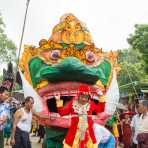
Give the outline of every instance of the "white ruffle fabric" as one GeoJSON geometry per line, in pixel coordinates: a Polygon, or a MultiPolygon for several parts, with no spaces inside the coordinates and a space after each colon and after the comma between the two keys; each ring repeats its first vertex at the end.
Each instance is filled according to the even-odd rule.
{"type": "Polygon", "coordinates": [[[119,101],[119,89],[117,81],[116,73],[114,70],[113,75],[113,77],[109,88],[106,94],[106,96],[107,100],[106,98],[105,113],[106,113],[110,115],[114,114],[115,111],[118,103],[119,101]]]}

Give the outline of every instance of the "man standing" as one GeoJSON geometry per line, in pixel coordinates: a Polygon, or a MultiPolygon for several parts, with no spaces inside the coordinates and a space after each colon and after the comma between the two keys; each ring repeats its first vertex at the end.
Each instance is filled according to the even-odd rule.
{"type": "Polygon", "coordinates": [[[40,118],[48,119],[51,117],[47,116],[41,117],[40,115],[35,112],[34,112],[32,108],[33,108],[34,101],[32,97],[31,96],[27,96],[29,97],[26,97],[24,107],[21,108],[15,112],[14,117],[13,127],[12,131],[11,142],[13,148],[31,148],[31,145],[29,137],[29,133],[31,129],[32,119],[32,115],[37,116],[35,117],[40,118]]]}
{"type": "Polygon", "coordinates": [[[4,125],[6,121],[8,116],[8,112],[7,107],[4,102],[8,97],[8,95],[6,91],[6,88],[5,88],[1,86],[0,89],[0,148],[4,148],[4,132],[3,134],[4,125]]]}
{"type": "Polygon", "coordinates": [[[138,132],[137,140],[138,142],[138,148],[148,148],[148,100],[143,100],[145,101],[141,101],[143,102],[139,104],[139,106],[142,112],[142,116],[141,114],[140,118],[138,132]]]}
{"type": "Polygon", "coordinates": [[[139,126],[140,117],[141,113],[141,110],[138,103],[136,106],[136,108],[137,114],[133,116],[131,123],[132,130],[133,140],[132,148],[137,148],[138,143],[137,139],[137,135],[139,126]]]}

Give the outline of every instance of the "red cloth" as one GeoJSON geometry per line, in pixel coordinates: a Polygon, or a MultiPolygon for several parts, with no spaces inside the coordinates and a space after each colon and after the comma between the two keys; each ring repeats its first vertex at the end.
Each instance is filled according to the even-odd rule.
{"type": "Polygon", "coordinates": [[[83,84],[79,86],[79,93],[85,93],[83,94],[88,93],[90,92],[90,89],[88,85],[85,85],[83,84]]]}
{"type": "MultiPolygon", "coordinates": [[[[73,143],[77,129],[77,128],[79,121],[79,117],[77,116],[71,118],[71,125],[68,131],[67,135],[65,139],[65,143],[71,146],[73,145],[73,143]]],[[[93,101],[89,100],[90,107],[88,112],[86,113],[89,115],[93,115],[91,114],[95,111],[97,113],[103,112],[105,107],[105,103],[103,103],[95,104],[93,101]]],[[[73,115],[78,115],[78,114],[74,112],[74,110],[72,106],[74,99],[70,101],[65,107],[59,108],[58,109],[59,114],[62,116],[70,114],[73,115]]],[[[93,143],[96,143],[96,139],[94,134],[92,124],[93,126],[93,121],[91,116],[88,116],[88,130],[93,143]]]]}
{"type": "Polygon", "coordinates": [[[129,111],[123,113],[121,114],[125,116],[126,115],[132,116],[136,113],[129,111]]]}
{"type": "Polygon", "coordinates": [[[125,148],[130,148],[131,147],[132,135],[132,130],[130,125],[130,121],[129,123],[125,123],[125,121],[124,121],[122,126],[123,138],[123,143],[125,148]]]}

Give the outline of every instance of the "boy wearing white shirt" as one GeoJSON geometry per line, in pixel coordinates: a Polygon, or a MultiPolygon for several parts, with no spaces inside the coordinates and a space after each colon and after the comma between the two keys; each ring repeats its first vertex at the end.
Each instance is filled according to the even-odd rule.
{"type": "Polygon", "coordinates": [[[135,148],[137,148],[138,142],[136,138],[137,138],[139,125],[140,118],[141,112],[141,108],[140,110],[139,105],[136,106],[137,114],[133,116],[131,123],[132,130],[133,136],[133,143],[132,147],[135,148]]]}
{"type": "Polygon", "coordinates": [[[138,148],[148,148],[148,100],[143,100],[145,101],[141,101],[143,102],[139,104],[140,109],[141,107],[142,115],[140,117],[138,132],[137,138],[138,144],[138,148]]]}

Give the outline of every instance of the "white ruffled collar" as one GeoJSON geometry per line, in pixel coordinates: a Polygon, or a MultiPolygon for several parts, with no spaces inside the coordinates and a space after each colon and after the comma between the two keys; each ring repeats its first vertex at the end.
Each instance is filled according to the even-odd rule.
{"type": "Polygon", "coordinates": [[[84,105],[83,105],[79,103],[78,104],[78,100],[74,100],[72,106],[72,107],[74,110],[74,112],[80,114],[78,115],[82,115],[87,114],[88,110],[89,112],[90,106],[89,102],[84,105]]]}

